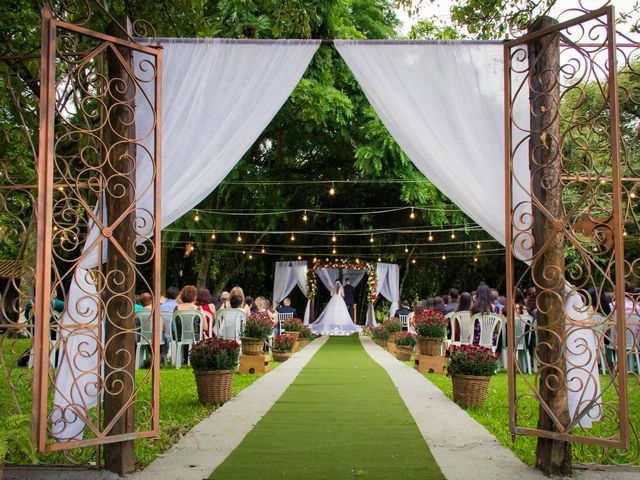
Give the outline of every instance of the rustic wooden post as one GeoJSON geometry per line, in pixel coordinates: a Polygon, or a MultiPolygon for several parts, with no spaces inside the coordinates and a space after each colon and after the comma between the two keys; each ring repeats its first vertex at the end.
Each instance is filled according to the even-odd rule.
{"type": "MultiPolygon", "coordinates": [[[[113,50],[107,49],[106,57],[109,77],[111,84],[111,106],[120,105],[110,109],[110,120],[105,127],[103,136],[106,148],[110,151],[104,170],[107,215],[109,228],[105,235],[110,235],[120,248],[109,242],[106,273],[106,290],[104,400],[104,426],[113,425],[108,434],[113,435],[127,434],[135,432],[135,412],[133,406],[127,406],[133,399],[135,371],[135,351],[136,345],[134,312],[136,275],[128,260],[135,259],[134,210],[127,214],[117,226],[112,227],[135,201],[135,145],[125,140],[134,138],[133,116],[134,94],[135,88],[123,62],[113,50]]],[[[104,444],[104,460],[106,468],[120,475],[132,472],[135,468],[134,444],[133,440],[104,444]]],[[[132,69],[132,50],[127,48],[118,48],[118,53],[132,69]]],[[[123,38],[126,34],[113,22],[107,30],[110,35],[123,38]]],[[[130,22],[126,19],[118,19],[119,23],[131,30],[130,22]]]]}
{"type": "MultiPolygon", "coordinates": [[[[558,34],[554,32],[532,39],[528,44],[528,53],[530,72],[530,117],[531,135],[529,149],[529,157],[532,187],[532,194],[541,207],[533,206],[533,234],[535,239],[533,273],[534,282],[541,292],[537,299],[538,353],[542,365],[539,383],[540,395],[558,421],[563,425],[569,425],[566,379],[566,367],[563,353],[565,348],[564,287],[565,260],[564,256],[563,213],[561,172],[560,129],[559,108],[560,98],[559,77],[560,55],[558,34]]],[[[536,452],[536,467],[548,474],[571,474],[571,443],[539,437],[536,452]]],[[[539,410],[538,429],[550,432],[559,431],[553,420],[541,406],[539,410]]],[[[557,20],[544,15],[530,28],[530,33],[558,24],[557,20]]]]}

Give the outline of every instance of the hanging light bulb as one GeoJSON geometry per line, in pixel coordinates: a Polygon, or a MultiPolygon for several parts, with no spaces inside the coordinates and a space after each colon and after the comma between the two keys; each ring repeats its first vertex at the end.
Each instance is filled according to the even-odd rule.
{"type": "Polygon", "coordinates": [[[314,264],[315,263],[317,262],[317,258],[315,256],[313,259],[314,264]]]}
{"type": "Polygon", "coordinates": [[[412,264],[416,264],[416,259],[412,259],[411,262],[412,264]]]}
{"type": "Polygon", "coordinates": [[[336,254],[336,248],[333,248],[332,250],[332,254],[336,254]]]}
{"type": "Polygon", "coordinates": [[[625,238],[628,234],[626,230],[623,231],[623,235],[625,238]]]}
{"type": "Polygon", "coordinates": [[[405,245],[404,252],[406,253],[410,252],[409,251],[408,247],[406,246],[405,245]]]}
{"type": "Polygon", "coordinates": [[[481,249],[481,245],[479,241],[476,246],[477,249],[481,249]]]}
{"type": "Polygon", "coordinates": [[[215,232],[212,232],[211,236],[211,240],[216,240],[216,236],[215,232]]]}
{"type": "Polygon", "coordinates": [[[189,255],[193,252],[194,248],[193,244],[187,244],[185,251],[185,257],[189,257],[189,255]]]}
{"type": "Polygon", "coordinates": [[[455,232],[452,231],[451,236],[450,236],[453,241],[456,237],[455,232]]]}
{"type": "Polygon", "coordinates": [[[308,217],[306,211],[306,209],[303,214],[302,220],[305,222],[309,221],[308,220],[308,217]]]}
{"type": "Polygon", "coordinates": [[[295,237],[294,233],[291,233],[290,241],[295,241],[295,237]]]}
{"type": "Polygon", "coordinates": [[[433,235],[430,233],[429,232],[428,241],[433,241],[433,235]]]}
{"type": "Polygon", "coordinates": [[[245,255],[246,253],[245,249],[244,251],[243,249],[242,254],[245,255]]]}
{"type": "Polygon", "coordinates": [[[355,261],[356,264],[359,264],[360,262],[359,258],[356,258],[355,261]]]}
{"type": "Polygon", "coordinates": [[[59,188],[58,186],[58,190],[61,192],[65,191],[64,190],[64,187],[60,186],[59,188]]]}
{"type": "Polygon", "coordinates": [[[370,243],[374,243],[374,238],[372,233],[370,238],[370,240],[369,238],[370,243]]]}
{"type": "Polygon", "coordinates": [[[298,260],[302,260],[302,256],[299,255],[297,258],[298,260]]]}
{"type": "Polygon", "coordinates": [[[264,254],[266,253],[266,251],[264,247],[261,248],[261,253],[264,254]]]}
{"type": "Polygon", "coordinates": [[[242,237],[240,233],[238,233],[237,240],[237,242],[242,242],[242,237]]]}
{"type": "Polygon", "coordinates": [[[415,220],[416,217],[413,206],[411,209],[410,215],[409,216],[411,220],[415,220]]]}
{"type": "Polygon", "coordinates": [[[200,217],[197,211],[195,215],[194,215],[193,219],[195,222],[199,222],[200,221],[200,217]]]}
{"type": "Polygon", "coordinates": [[[476,257],[475,256],[473,260],[475,261],[473,262],[478,262],[478,258],[476,257]]]}
{"type": "Polygon", "coordinates": [[[333,181],[329,190],[329,195],[334,196],[336,194],[336,190],[334,185],[333,183],[333,181]]]}
{"type": "Polygon", "coordinates": [[[380,262],[382,261],[381,257],[378,257],[377,261],[380,262]]]}
{"type": "Polygon", "coordinates": [[[446,260],[446,256],[444,253],[441,258],[443,259],[441,260],[446,260]]]}
{"type": "Polygon", "coordinates": [[[630,198],[634,199],[635,197],[636,199],[636,194],[633,192],[630,193],[630,198]]]}
{"type": "Polygon", "coordinates": [[[251,253],[249,256],[249,260],[252,260],[253,259],[253,255],[251,253]]]}
{"type": "Polygon", "coordinates": [[[337,238],[334,232],[331,239],[334,244],[337,240],[337,238]]]}

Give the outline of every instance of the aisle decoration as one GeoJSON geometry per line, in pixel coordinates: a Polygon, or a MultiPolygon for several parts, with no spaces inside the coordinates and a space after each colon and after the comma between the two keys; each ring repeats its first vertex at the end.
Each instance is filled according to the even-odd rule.
{"type": "Polygon", "coordinates": [[[231,389],[233,370],[238,363],[240,344],[234,340],[229,340],[218,338],[209,338],[194,344],[190,353],[190,362],[194,372],[199,399],[202,404],[219,404],[228,401],[231,397],[231,389]]]}
{"type": "Polygon", "coordinates": [[[378,284],[376,272],[376,264],[365,262],[354,262],[344,259],[331,261],[323,261],[317,260],[313,262],[311,267],[307,272],[308,298],[313,298],[317,295],[318,281],[316,271],[323,268],[330,269],[357,270],[365,270],[367,274],[367,296],[370,303],[374,303],[377,298],[377,288],[378,284]]]}
{"type": "Polygon", "coordinates": [[[446,335],[446,328],[450,321],[440,312],[429,310],[423,310],[415,315],[414,320],[414,327],[417,334],[418,353],[422,355],[437,355],[439,356],[443,354],[446,335]]]}
{"type": "Polygon", "coordinates": [[[283,362],[289,359],[291,355],[294,344],[296,340],[294,336],[290,334],[286,333],[285,334],[281,334],[274,337],[273,348],[273,356],[274,360],[279,362],[283,362]]]}
{"type": "Polygon", "coordinates": [[[399,319],[395,318],[391,318],[384,322],[383,326],[388,334],[387,339],[387,346],[389,353],[395,356],[396,352],[396,345],[394,339],[396,334],[402,331],[402,324],[399,319]]]}
{"type": "Polygon", "coordinates": [[[273,323],[270,316],[267,312],[259,312],[250,316],[247,320],[244,326],[241,339],[242,345],[242,351],[243,355],[261,355],[264,351],[264,343],[273,331],[273,323]]]}
{"type": "Polygon", "coordinates": [[[389,333],[383,325],[379,325],[379,326],[371,328],[370,331],[371,336],[375,343],[381,347],[386,347],[389,337],[389,333]]]}
{"type": "Polygon", "coordinates": [[[464,408],[469,407],[481,407],[485,404],[490,378],[497,372],[498,364],[498,356],[489,348],[476,345],[463,345],[454,349],[451,353],[447,368],[448,374],[452,378],[454,402],[464,408]]]}
{"type": "Polygon", "coordinates": [[[414,335],[409,332],[405,331],[400,331],[395,334],[394,338],[394,342],[396,346],[396,351],[395,355],[396,359],[402,361],[406,361],[410,360],[416,343],[416,339],[414,335]]]}
{"type": "Polygon", "coordinates": [[[298,342],[299,349],[301,349],[305,347],[313,340],[314,336],[309,327],[305,326],[303,326],[303,330],[299,333],[298,342]]]}

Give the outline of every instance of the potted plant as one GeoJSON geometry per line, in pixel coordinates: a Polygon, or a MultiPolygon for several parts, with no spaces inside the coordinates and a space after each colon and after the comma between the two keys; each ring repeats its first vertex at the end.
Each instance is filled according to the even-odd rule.
{"type": "Polygon", "coordinates": [[[300,349],[301,349],[307,346],[314,337],[313,334],[310,329],[306,326],[304,326],[302,331],[300,333],[298,339],[298,344],[300,349]]]}
{"type": "Polygon", "coordinates": [[[276,335],[273,342],[273,357],[275,361],[282,362],[286,361],[290,357],[294,344],[296,340],[294,336],[288,333],[276,335]]]}
{"type": "Polygon", "coordinates": [[[242,353],[245,355],[259,355],[263,354],[265,341],[270,336],[273,331],[273,323],[270,316],[267,312],[259,312],[250,316],[247,320],[244,327],[241,339],[242,345],[242,353]]]}
{"type": "Polygon", "coordinates": [[[462,407],[480,407],[485,403],[490,377],[496,373],[498,356],[489,348],[476,345],[463,345],[452,350],[447,367],[448,375],[452,377],[454,401],[462,407]]]}
{"type": "Polygon", "coordinates": [[[384,326],[380,325],[371,329],[370,332],[371,336],[375,343],[384,348],[386,345],[389,338],[389,333],[384,326]]]}
{"type": "Polygon", "coordinates": [[[441,356],[444,350],[443,347],[446,336],[446,330],[449,320],[440,312],[429,310],[425,310],[416,314],[414,321],[414,327],[418,336],[417,340],[418,348],[418,353],[424,355],[434,355],[441,356]]]}
{"type": "Polygon", "coordinates": [[[414,335],[406,331],[402,331],[395,333],[394,340],[396,347],[396,359],[403,361],[407,361],[411,359],[411,355],[413,351],[416,344],[416,339],[414,335]]]}
{"type": "Polygon", "coordinates": [[[291,335],[298,339],[300,333],[305,328],[301,319],[296,317],[291,318],[286,320],[282,323],[282,328],[286,333],[291,335]]]}
{"type": "Polygon", "coordinates": [[[383,326],[387,332],[388,336],[387,347],[390,353],[395,356],[396,350],[396,344],[393,342],[395,334],[402,331],[402,324],[399,319],[395,318],[391,318],[384,322],[383,326]]]}
{"type": "Polygon", "coordinates": [[[2,478],[2,474],[7,456],[14,453],[26,458],[32,463],[37,463],[36,448],[31,438],[32,430],[31,420],[29,415],[11,415],[4,418],[0,419],[0,478],[2,478]]]}
{"type": "Polygon", "coordinates": [[[212,404],[223,403],[231,398],[231,384],[233,371],[238,363],[240,344],[234,340],[229,340],[218,338],[209,338],[193,344],[190,354],[190,362],[194,371],[199,399],[202,404],[212,404]]]}

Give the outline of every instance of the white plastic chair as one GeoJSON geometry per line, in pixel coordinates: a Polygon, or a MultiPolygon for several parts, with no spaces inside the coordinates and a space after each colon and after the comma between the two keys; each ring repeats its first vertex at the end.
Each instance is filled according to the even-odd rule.
{"type": "Polygon", "coordinates": [[[226,339],[240,341],[245,321],[246,321],[246,315],[244,311],[236,308],[226,309],[220,310],[217,314],[217,323],[218,337],[226,339]]]}
{"type": "Polygon", "coordinates": [[[144,356],[146,356],[147,349],[147,345],[152,349],[153,339],[153,319],[151,315],[151,310],[147,311],[141,311],[135,314],[135,318],[136,326],[139,330],[136,340],[136,347],[135,368],[140,369],[142,365],[144,356]]]}
{"type": "MultiPolygon", "coordinates": [[[[528,339],[534,324],[534,320],[532,316],[528,314],[516,314],[514,318],[515,327],[514,331],[515,335],[515,342],[516,360],[520,366],[521,371],[525,371],[528,375],[532,373],[531,360],[528,348],[528,339]],[[528,325],[531,330],[525,334],[528,325]],[[525,362],[523,365],[522,358],[523,353],[525,362]]],[[[507,329],[502,329],[504,339],[506,330],[507,329]]],[[[506,349],[506,343],[503,343],[503,349],[506,349]]]]}
{"type": "Polygon", "coordinates": [[[168,336],[169,340],[169,346],[167,356],[169,358],[173,361],[173,353],[175,350],[175,339],[174,337],[175,327],[173,323],[173,311],[160,311],[160,315],[163,327],[164,333],[168,336]]]}
{"type": "Polygon", "coordinates": [[[399,315],[399,319],[402,325],[403,329],[404,330],[409,331],[409,323],[408,319],[409,315],[408,314],[406,315],[399,315]]]}
{"type": "Polygon", "coordinates": [[[206,322],[208,326],[208,328],[206,332],[206,338],[211,338],[213,335],[215,329],[214,326],[214,317],[211,313],[206,311],[202,311],[202,313],[206,319],[206,322]]]}
{"type": "MultiPolygon", "coordinates": [[[[177,369],[181,368],[183,360],[182,356],[182,347],[186,345],[189,351],[195,342],[202,338],[202,329],[204,320],[204,316],[200,310],[177,310],[173,313],[172,322],[176,325],[175,340],[175,348],[173,354],[173,363],[177,369]],[[196,320],[199,320],[199,325],[196,329],[196,320]]],[[[187,352],[187,364],[191,363],[187,352]]]]}
{"type": "Polygon", "coordinates": [[[493,342],[494,333],[497,329],[498,336],[500,334],[502,327],[504,317],[502,315],[491,313],[479,313],[471,316],[471,325],[473,326],[477,320],[480,325],[480,332],[479,345],[490,348],[495,352],[496,346],[493,342]]]}
{"type": "Polygon", "coordinates": [[[451,339],[451,343],[457,346],[473,343],[473,323],[471,320],[471,313],[467,311],[452,312],[450,319],[452,336],[451,339]],[[459,333],[459,341],[455,340],[456,325],[459,333]]]}
{"type": "Polygon", "coordinates": [[[278,312],[278,333],[280,334],[284,333],[284,331],[282,327],[283,322],[284,322],[289,319],[293,318],[293,312],[286,313],[282,313],[278,312]]]}
{"type": "Polygon", "coordinates": [[[605,346],[604,340],[611,325],[607,321],[603,315],[599,313],[595,313],[592,315],[593,327],[594,333],[596,337],[598,352],[598,359],[600,366],[602,375],[606,375],[607,367],[605,356],[605,346]]]}

